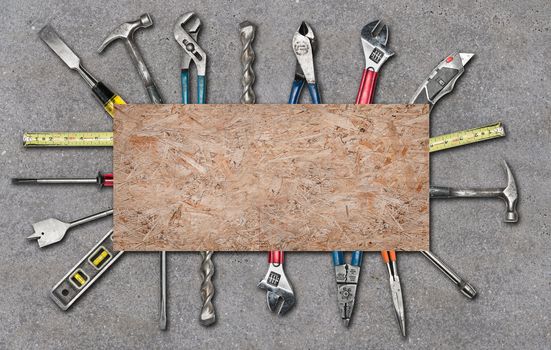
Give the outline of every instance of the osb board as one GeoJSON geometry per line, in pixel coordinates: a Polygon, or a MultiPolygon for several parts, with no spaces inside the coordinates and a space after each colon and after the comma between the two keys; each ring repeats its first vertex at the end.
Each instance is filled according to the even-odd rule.
{"type": "Polygon", "coordinates": [[[374,250],[390,249],[405,250],[427,250],[429,240],[429,196],[428,107],[421,105],[126,105],[118,108],[114,126],[114,201],[115,249],[130,251],[201,251],[263,251],[280,249],[289,251],[374,250]]]}

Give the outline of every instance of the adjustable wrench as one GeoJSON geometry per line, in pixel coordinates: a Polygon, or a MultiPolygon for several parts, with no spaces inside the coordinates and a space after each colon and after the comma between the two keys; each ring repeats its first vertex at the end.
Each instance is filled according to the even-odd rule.
{"type": "Polygon", "coordinates": [[[361,40],[366,62],[355,104],[371,104],[373,99],[378,73],[381,66],[395,53],[386,46],[388,35],[388,27],[384,24],[377,35],[375,34],[380,23],[380,20],[375,20],[363,27],[361,33],[361,40]]]}

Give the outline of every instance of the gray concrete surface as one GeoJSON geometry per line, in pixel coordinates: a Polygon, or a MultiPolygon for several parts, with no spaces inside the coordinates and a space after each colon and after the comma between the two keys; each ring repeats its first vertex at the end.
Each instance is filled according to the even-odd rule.
{"type": "Polygon", "coordinates": [[[551,6],[548,0],[512,1],[386,1],[283,1],[279,2],[223,1],[56,1],[2,0],[0,51],[1,92],[0,185],[0,287],[0,349],[91,348],[171,348],[253,349],[270,348],[340,348],[551,349],[551,233],[550,71],[549,67],[551,6]],[[453,50],[477,53],[452,95],[442,100],[432,113],[432,135],[474,127],[500,120],[506,124],[507,138],[431,155],[432,184],[489,186],[506,182],[500,161],[505,158],[514,170],[521,193],[519,224],[503,224],[504,208],[500,201],[432,201],[432,249],[465,276],[480,292],[475,301],[466,300],[442,274],[417,252],[398,255],[407,311],[408,339],[401,339],[394,317],[385,268],[378,254],[366,254],[354,318],[350,328],[344,330],[337,314],[335,282],[329,254],[288,254],[286,269],[298,296],[298,306],[283,319],[268,313],[264,293],[255,286],[267,269],[266,254],[216,254],[217,326],[206,329],[199,325],[200,296],[199,255],[195,253],[170,254],[169,332],[162,332],[157,329],[159,263],[158,254],[127,254],[68,312],[61,312],[48,297],[49,290],[112,225],[108,219],[72,230],[61,244],[42,250],[24,238],[32,232],[32,223],[52,216],[69,220],[110,207],[112,191],[86,187],[14,187],[10,183],[11,176],[89,176],[111,168],[111,149],[22,149],[21,136],[24,131],[110,130],[111,124],[77,74],[69,71],[36,36],[41,27],[50,22],[81,57],[88,69],[123,95],[128,102],[145,103],[148,98],[121,42],[111,47],[101,57],[96,51],[107,31],[148,11],[154,18],[155,26],[135,35],[166,102],[179,103],[179,49],[173,39],[172,25],[179,14],[195,10],[205,23],[199,41],[208,53],[208,99],[210,103],[238,103],[240,94],[240,76],[238,24],[247,18],[259,25],[255,43],[257,82],[255,86],[259,103],[286,103],[294,69],[291,38],[302,19],[310,22],[320,42],[316,60],[323,101],[330,103],[353,103],[364,63],[359,38],[360,27],[376,17],[391,25],[390,45],[397,53],[382,69],[376,97],[378,103],[405,103],[436,63],[453,50]]]}

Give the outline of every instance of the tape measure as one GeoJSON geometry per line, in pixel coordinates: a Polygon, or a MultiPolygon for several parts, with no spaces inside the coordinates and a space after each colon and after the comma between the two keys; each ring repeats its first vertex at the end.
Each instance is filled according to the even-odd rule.
{"type": "Polygon", "coordinates": [[[113,132],[34,132],[32,133],[25,133],[23,136],[23,143],[24,147],[113,147],[113,132]]]}
{"type": "MultiPolygon", "coordinates": [[[[26,147],[113,147],[113,132],[35,132],[33,133],[25,133],[23,137],[23,145],[26,147]]],[[[431,153],[434,152],[482,141],[505,136],[505,131],[501,122],[489,125],[430,138],[429,143],[429,149],[431,153]]]]}
{"type": "Polygon", "coordinates": [[[429,145],[429,152],[434,152],[452,148],[461,146],[473,143],[492,139],[505,136],[505,131],[501,122],[485,126],[438,136],[430,138],[429,145]]]}

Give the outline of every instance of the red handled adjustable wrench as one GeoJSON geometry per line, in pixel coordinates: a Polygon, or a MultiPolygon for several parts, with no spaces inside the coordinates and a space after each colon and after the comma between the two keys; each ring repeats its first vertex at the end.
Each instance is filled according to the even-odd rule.
{"type": "Polygon", "coordinates": [[[286,277],[283,269],[284,253],[283,251],[270,251],[268,259],[269,265],[269,270],[263,279],[259,282],[258,286],[267,291],[267,303],[270,310],[279,314],[279,315],[283,315],[289,311],[294,305],[296,301],[292,288],[286,277]]]}
{"type": "Polygon", "coordinates": [[[380,23],[380,20],[375,20],[362,28],[361,35],[361,40],[364,52],[366,63],[355,103],[358,104],[371,104],[373,99],[379,69],[386,61],[390,57],[395,53],[386,47],[386,45],[388,38],[388,26],[384,24],[377,35],[375,34],[380,23]]]}

